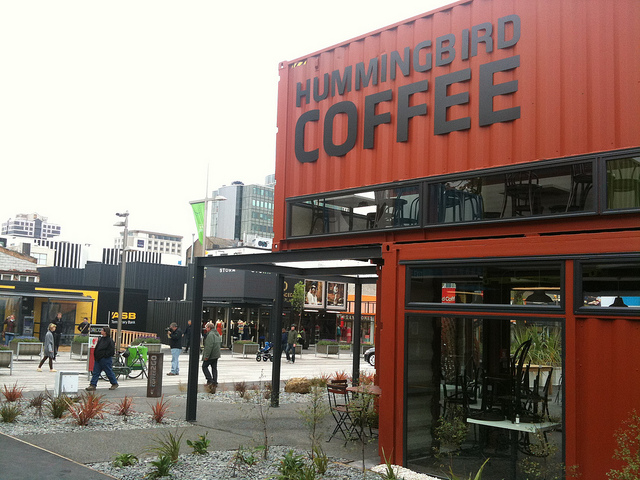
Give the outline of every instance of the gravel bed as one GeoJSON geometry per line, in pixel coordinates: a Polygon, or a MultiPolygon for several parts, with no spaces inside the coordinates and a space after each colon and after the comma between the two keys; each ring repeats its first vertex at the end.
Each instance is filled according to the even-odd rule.
{"type": "MultiPolygon", "coordinates": [[[[292,448],[281,446],[274,446],[269,448],[269,454],[267,460],[262,460],[262,452],[254,451],[257,462],[251,465],[234,461],[235,451],[222,451],[210,452],[205,455],[180,455],[178,462],[172,467],[170,476],[158,478],[177,480],[210,480],[214,479],[261,480],[267,480],[273,478],[279,474],[278,468],[279,460],[292,448]]],[[[360,469],[330,459],[327,471],[323,476],[317,475],[315,480],[373,480],[379,480],[383,478],[380,474],[370,471],[365,472],[366,478],[360,469]]],[[[122,480],[139,480],[145,477],[156,469],[149,461],[143,460],[136,465],[130,467],[116,468],[109,463],[89,464],[90,467],[122,480]]],[[[308,452],[294,450],[296,454],[307,458],[308,452]]]]}
{"type": "Polygon", "coordinates": [[[169,418],[165,418],[161,424],[156,423],[149,414],[136,412],[127,417],[114,414],[114,407],[108,407],[102,418],[92,419],[87,426],[79,426],[69,414],[60,419],[53,418],[44,406],[41,415],[35,407],[29,407],[28,402],[23,400],[18,402],[23,412],[13,423],[4,423],[0,421],[0,432],[11,436],[34,435],[56,433],[62,433],[91,430],[104,431],[175,427],[184,427],[191,426],[188,422],[169,418]]]}
{"type": "MultiPolygon", "coordinates": [[[[278,463],[291,448],[286,446],[271,446],[267,460],[262,459],[262,450],[244,450],[244,458],[254,457],[257,462],[251,465],[236,460],[236,450],[209,452],[205,455],[186,454],[180,455],[178,462],[172,467],[170,476],[158,478],[176,480],[232,479],[245,480],[267,480],[275,477],[279,474],[278,463]]],[[[88,426],[78,426],[70,415],[62,419],[53,419],[44,406],[40,415],[36,407],[30,407],[27,398],[18,402],[23,412],[14,423],[4,423],[0,421],[0,432],[11,436],[32,435],[93,430],[102,431],[176,427],[189,427],[189,422],[167,418],[160,424],[156,423],[149,414],[136,412],[125,418],[114,413],[115,404],[110,405],[103,417],[91,420],[88,426]]],[[[366,480],[386,478],[387,465],[379,465],[363,473],[361,469],[347,464],[347,460],[330,457],[327,471],[323,476],[317,475],[315,480],[366,480]]],[[[133,466],[117,468],[109,462],[90,464],[88,466],[122,480],[139,480],[150,475],[156,468],[150,463],[156,458],[142,458],[139,463],[133,466]]],[[[250,391],[243,397],[233,390],[226,390],[213,393],[198,393],[198,401],[230,403],[254,403],[258,400],[254,391],[250,391]]],[[[398,479],[411,480],[440,480],[433,477],[416,473],[401,467],[394,466],[398,479]]],[[[280,392],[280,404],[309,402],[309,395],[280,392]]],[[[294,450],[296,455],[300,455],[308,462],[308,451],[294,450]]],[[[175,397],[186,397],[186,393],[175,397]]]]}

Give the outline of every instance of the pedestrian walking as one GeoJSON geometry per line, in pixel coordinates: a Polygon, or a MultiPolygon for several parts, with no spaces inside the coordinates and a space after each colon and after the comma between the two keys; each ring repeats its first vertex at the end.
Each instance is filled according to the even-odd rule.
{"type": "Polygon", "coordinates": [[[49,361],[50,372],[57,372],[53,367],[53,361],[55,354],[54,333],[56,329],[56,325],[53,323],[49,323],[48,330],[45,336],[44,347],[44,355],[39,364],[37,369],[38,373],[42,371],[41,367],[47,359],[49,361]]]}
{"type": "Polygon", "coordinates": [[[206,326],[207,334],[204,342],[202,358],[202,370],[205,376],[207,385],[218,385],[218,377],[217,364],[221,354],[220,352],[222,340],[213,323],[209,322],[206,326]]]}
{"type": "Polygon", "coordinates": [[[290,330],[287,335],[287,342],[286,355],[288,363],[295,363],[295,350],[298,337],[298,333],[294,324],[292,324],[290,330]]]}
{"type": "Polygon", "coordinates": [[[172,376],[179,375],[179,360],[180,354],[182,350],[182,338],[183,334],[181,330],[174,321],[170,326],[168,332],[167,330],[167,335],[170,341],[170,346],[172,358],[171,365],[171,371],[166,374],[172,376]]]}
{"type": "Polygon", "coordinates": [[[188,352],[190,346],[191,338],[192,321],[188,319],[188,323],[183,336],[184,336],[184,343],[185,347],[184,349],[185,353],[188,352]]]}
{"type": "Polygon", "coordinates": [[[109,327],[103,327],[101,331],[101,335],[94,349],[94,363],[90,385],[85,389],[88,391],[96,391],[98,381],[100,374],[104,371],[111,385],[110,390],[115,390],[119,386],[112,368],[113,357],[115,354],[115,344],[111,336],[109,327]]]}
{"type": "Polygon", "coordinates": [[[63,327],[62,314],[61,312],[58,312],[56,316],[51,323],[55,324],[56,328],[53,335],[54,339],[54,361],[58,352],[58,348],[60,344],[61,336],[63,327]]]}

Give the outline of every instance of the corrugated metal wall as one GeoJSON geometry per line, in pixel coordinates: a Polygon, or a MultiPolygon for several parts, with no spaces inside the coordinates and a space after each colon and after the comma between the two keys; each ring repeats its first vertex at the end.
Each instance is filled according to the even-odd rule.
{"type": "MultiPolygon", "coordinates": [[[[278,116],[277,189],[284,189],[284,198],[434,175],[635,146],[640,143],[639,116],[640,90],[637,83],[640,73],[637,33],[640,29],[640,3],[636,0],[584,0],[473,0],[342,44],[309,57],[282,64],[278,116]],[[389,65],[392,52],[397,51],[403,56],[406,46],[413,53],[420,42],[431,41],[432,47],[423,51],[436,55],[436,38],[450,34],[455,36],[456,57],[448,65],[437,66],[420,73],[412,66],[408,77],[399,73],[394,81],[389,70],[387,80],[355,90],[355,74],[358,61],[368,66],[371,59],[378,58],[379,76],[384,55],[389,65]],[[521,107],[520,119],[479,127],[480,67],[494,61],[519,56],[519,67],[493,75],[494,84],[517,80],[517,93],[494,97],[493,110],[521,107]],[[343,157],[327,156],[323,146],[324,120],[331,105],[346,101],[355,103],[358,115],[355,147],[343,157]],[[434,135],[435,85],[439,76],[470,69],[470,80],[452,84],[447,95],[469,92],[469,103],[449,108],[449,119],[470,117],[471,129],[440,135],[434,135]],[[412,104],[427,104],[427,113],[410,119],[408,142],[396,141],[397,111],[400,86],[428,79],[428,91],[413,95],[412,104]],[[376,114],[390,113],[390,123],[376,126],[374,149],[363,149],[365,97],[385,91],[391,91],[392,101],[377,104],[376,114]],[[319,92],[323,93],[324,75],[337,71],[343,76],[346,68],[352,68],[352,90],[317,102],[313,98],[313,78],[319,78],[319,92]],[[492,25],[493,49],[488,53],[484,45],[479,43],[477,56],[462,59],[463,31],[485,23],[492,25]],[[296,123],[302,113],[319,109],[319,120],[305,123],[305,150],[319,149],[319,158],[315,162],[299,163],[294,152],[296,123]],[[497,49],[498,19],[510,15],[519,16],[521,36],[512,48],[497,49]],[[311,103],[296,107],[296,89],[304,87],[309,79],[311,103]]],[[[333,142],[344,143],[349,132],[345,115],[338,114],[335,122],[333,142]]]]}
{"type": "Polygon", "coordinates": [[[147,318],[147,332],[156,333],[162,341],[166,344],[168,343],[167,336],[165,330],[172,322],[176,322],[183,332],[186,328],[187,322],[191,317],[191,302],[167,301],[150,300],[148,303],[147,318]]]}

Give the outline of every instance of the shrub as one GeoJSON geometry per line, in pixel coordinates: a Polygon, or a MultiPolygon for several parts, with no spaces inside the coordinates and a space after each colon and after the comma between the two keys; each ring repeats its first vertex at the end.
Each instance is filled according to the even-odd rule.
{"type": "Polygon", "coordinates": [[[41,343],[39,339],[34,337],[18,337],[20,338],[15,338],[11,340],[10,344],[16,344],[20,342],[21,343],[41,343]]]}
{"type": "Polygon", "coordinates": [[[160,458],[164,457],[168,457],[172,463],[176,463],[179,457],[181,441],[184,434],[184,432],[178,434],[177,430],[175,435],[168,431],[162,438],[156,438],[156,446],[151,450],[158,454],[160,458]]]}
{"type": "Polygon", "coordinates": [[[350,378],[350,376],[347,372],[343,371],[340,371],[342,372],[335,372],[332,379],[335,381],[342,381],[347,380],[347,382],[350,378]]]}
{"type": "Polygon", "coordinates": [[[133,398],[126,396],[116,405],[116,414],[125,418],[125,419],[133,413],[132,405],[133,403],[133,398]]]}
{"type": "Polygon", "coordinates": [[[73,337],[72,343],[80,344],[84,343],[88,343],[89,337],[90,336],[82,335],[77,335],[73,337]]]}
{"type": "Polygon", "coordinates": [[[239,345],[246,344],[256,344],[256,342],[249,340],[236,340],[235,339],[234,344],[241,344],[239,345]]]}
{"type": "Polygon", "coordinates": [[[84,426],[88,425],[89,421],[95,418],[102,418],[108,402],[102,400],[103,396],[90,393],[86,395],[82,395],[78,403],[69,405],[68,410],[71,415],[79,426],[84,426]]]}
{"type": "Polygon", "coordinates": [[[7,402],[15,402],[23,397],[23,393],[24,387],[18,387],[17,382],[10,388],[5,385],[3,385],[2,393],[4,396],[7,402]]]}
{"type": "Polygon", "coordinates": [[[2,345],[0,345],[0,351],[5,350],[10,350],[12,349],[8,346],[2,345]]]}
{"type": "Polygon", "coordinates": [[[339,345],[339,342],[335,340],[329,339],[321,339],[315,344],[318,345],[339,345]]]}
{"type": "Polygon", "coordinates": [[[614,453],[613,458],[622,462],[622,468],[608,471],[607,478],[619,480],[630,480],[640,478],[640,416],[634,409],[628,419],[623,422],[623,427],[619,428],[615,433],[615,437],[617,445],[614,453]]]}
{"type": "Polygon", "coordinates": [[[54,418],[59,419],[63,417],[65,413],[68,409],[72,402],[70,398],[66,395],[62,395],[58,397],[49,396],[47,400],[47,408],[52,416],[54,418]]]}
{"type": "Polygon", "coordinates": [[[287,381],[284,388],[285,392],[292,393],[308,394],[311,388],[310,381],[306,378],[300,377],[292,378],[287,381]]]}
{"type": "Polygon", "coordinates": [[[302,455],[295,455],[294,450],[289,450],[281,460],[279,461],[278,470],[281,473],[275,477],[279,480],[288,480],[300,478],[303,474],[305,467],[302,455]]]}
{"type": "Polygon", "coordinates": [[[163,419],[164,419],[168,412],[169,404],[168,400],[164,400],[164,396],[162,396],[160,400],[157,401],[155,405],[152,406],[152,416],[153,420],[157,423],[162,423],[163,419]]]}
{"type": "Polygon", "coordinates": [[[245,395],[247,390],[247,385],[245,381],[240,381],[242,382],[236,382],[234,386],[234,390],[238,393],[241,398],[244,398],[245,395]]]}
{"type": "Polygon", "coordinates": [[[204,387],[205,392],[209,393],[210,394],[215,394],[217,391],[217,385],[211,384],[205,384],[204,387]]]}
{"type": "Polygon", "coordinates": [[[42,408],[44,405],[47,398],[47,394],[43,393],[39,393],[39,394],[31,398],[29,402],[29,406],[36,409],[38,416],[42,416],[42,408]]]}
{"type": "Polygon", "coordinates": [[[161,339],[154,335],[152,336],[143,336],[135,338],[130,344],[132,346],[139,345],[145,343],[152,344],[150,343],[157,344],[161,343],[161,339]]]}
{"type": "Polygon", "coordinates": [[[23,412],[19,405],[15,403],[4,403],[0,408],[0,416],[3,422],[8,423],[13,423],[19,415],[23,413],[23,412]]]}
{"type": "Polygon", "coordinates": [[[159,456],[158,460],[149,462],[156,468],[148,474],[148,478],[154,479],[157,478],[168,476],[172,467],[173,463],[170,457],[163,455],[159,456]]]}
{"type": "Polygon", "coordinates": [[[207,454],[207,449],[210,444],[210,440],[207,439],[208,432],[206,432],[205,435],[199,435],[197,440],[192,441],[187,439],[187,445],[193,449],[193,453],[201,455],[207,454]]]}
{"type": "Polygon", "coordinates": [[[115,458],[112,464],[113,467],[120,468],[134,465],[138,462],[138,458],[134,454],[126,453],[117,453],[115,458]]]}

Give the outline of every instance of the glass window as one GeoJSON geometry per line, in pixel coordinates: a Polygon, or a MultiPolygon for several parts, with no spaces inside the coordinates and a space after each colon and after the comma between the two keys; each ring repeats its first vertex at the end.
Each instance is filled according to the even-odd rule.
{"type": "Polygon", "coordinates": [[[557,263],[524,263],[506,264],[492,264],[409,267],[409,289],[408,300],[409,304],[414,303],[508,305],[539,306],[543,305],[556,306],[561,304],[561,265],[557,263]]]}
{"type": "Polygon", "coordinates": [[[405,451],[408,469],[439,476],[450,469],[465,478],[479,469],[488,456],[492,459],[484,468],[482,478],[488,480],[516,478],[525,471],[540,471],[552,464],[563,465],[563,399],[561,393],[561,381],[563,369],[563,325],[557,321],[528,319],[435,317],[413,315],[406,318],[406,342],[405,451]],[[495,455],[500,449],[508,452],[512,446],[521,452],[517,459],[510,455],[495,455]]]}
{"type": "Polygon", "coordinates": [[[488,219],[523,217],[585,211],[593,211],[595,207],[594,196],[592,192],[593,180],[591,161],[575,164],[514,171],[503,174],[478,176],[438,183],[430,185],[430,201],[431,205],[429,223],[447,223],[477,221],[488,219]]]}
{"type": "Polygon", "coordinates": [[[292,204],[291,236],[297,236],[370,230],[396,227],[415,226],[420,225],[420,203],[419,184],[394,188],[368,191],[309,200],[298,202],[292,204]]]}
{"type": "Polygon", "coordinates": [[[622,308],[629,311],[629,313],[637,315],[640,308],[640,259],[632,259],[627,262],[597,262],[581,264],[582,295],[577,297],[582,299],[582,304],[578,307],[595,307],[622,308]]]}
{"type": "Polygon", "coordinates": [[[606,165],[607,179],[607,209],[613,209],[640,208],[640,157],[632,157],[621,159],[609,160],[606,165]]]}

